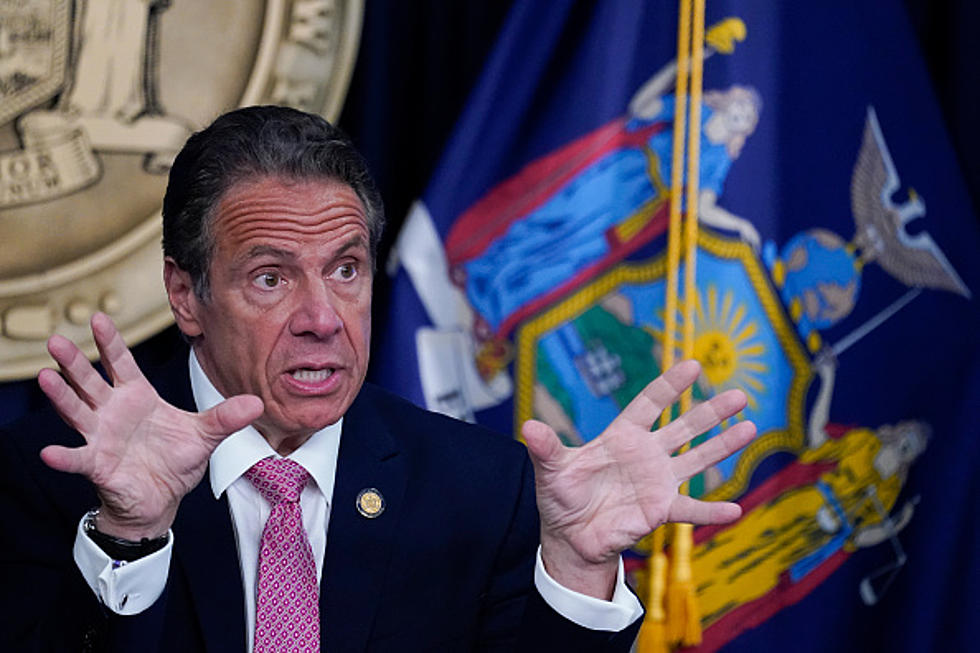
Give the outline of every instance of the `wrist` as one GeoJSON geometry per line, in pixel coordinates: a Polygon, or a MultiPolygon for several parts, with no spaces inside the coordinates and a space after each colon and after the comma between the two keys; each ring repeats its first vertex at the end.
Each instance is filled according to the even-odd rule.
{"type": "Polygon", "coordinates": [[[151,538],[143,536],[139,539],[128,539],[108,534],[99,529],[98,520],[100,510],[96,508],[88,512],[83,519],[82,528],[88,538],[93,542],[107,555],[115,561],[132,562],[163,549],[169,542],[169,529],[161,536],[151,538]]]}
{"type": "Polygon", "coordinates": [[[602,600],[608,600],[612,598],[615,587],[619,562],[618,554],[601,560],[590,560],[581,555],[569,541],[542,533],[541,540],[541,552],[542,562],[549,576],[555,581],[567,589],[602,600]]]}
{"type": "Polygon", "coordinates": [[[92,511],[92,527],[99,532],[112,537],[132,541],[139,541],[143,539],[159,539],[167,534],[173,522],[174,514],[165,514],[156,519],[144,520],[132,518],[120,518],[103,504],[92,511]]]}

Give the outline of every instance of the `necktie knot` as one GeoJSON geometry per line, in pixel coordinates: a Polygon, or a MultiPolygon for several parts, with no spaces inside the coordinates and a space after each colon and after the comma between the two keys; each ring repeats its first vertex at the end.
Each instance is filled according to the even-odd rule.
{"type": "Polygon", "coordinates": [[[299,464],[289,459],[283,458],[278,459],[266,458],[255,463],[244,475],[267,501],[273,506],[286,502],[298,502],[303,489],[310,478],[310,474],[299,464]]]}

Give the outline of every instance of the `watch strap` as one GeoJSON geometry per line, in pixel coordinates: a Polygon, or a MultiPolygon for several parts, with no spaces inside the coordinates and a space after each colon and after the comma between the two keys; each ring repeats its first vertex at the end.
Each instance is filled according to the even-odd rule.
{"type": "Polygon", "coordinates": [[[131,562],[147,556],[164,548],[169,541],[169,533],[156,538],[143,538],[138,541],[124,539],[103,533],[96,528],[96,518],[100,511],[96,508],[86,513],[83,523],[83,529],[86,535],[105,553],[115,561],[131,562]]]}

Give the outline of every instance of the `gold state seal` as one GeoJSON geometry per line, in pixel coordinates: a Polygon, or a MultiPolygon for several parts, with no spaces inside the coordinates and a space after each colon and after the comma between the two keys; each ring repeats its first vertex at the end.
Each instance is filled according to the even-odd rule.
{"type": "Polygon", "coordinates": [[[49,362],[44,343],[52,333],[61,333],[78,342],[90,357],[96,354],[86,323],[94,310],[110,313],[131,345],[166,327],[172,321],[162,283],[160,206],[171,161],[187,136],[225,110],[245,104],[284,104],[336,118],[346,92],[360,36],[364,0],[237,0],[233,3],[186,0],[0,0],[0,381],[28,377],[49,362]]]}

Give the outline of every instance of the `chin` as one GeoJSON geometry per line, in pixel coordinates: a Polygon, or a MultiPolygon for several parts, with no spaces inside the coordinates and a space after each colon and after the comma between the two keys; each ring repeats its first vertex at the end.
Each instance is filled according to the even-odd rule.
{"type": "Polygon", "coordinates": [[[314,432],[322,429],[338,421],[343,415],[345,411],[331,410],[310,410],[308,406],[306,410],[296,410],[285,416],[281,423],[289,427],[283,430],[298,432],[314,432]]]}
{"type": "Polygon", "coordinates": [[[334,412],[314,411],[286,411],[281,410],[267,411],[255,424],[259,431],[268,439],[276,440],[281,439],[305,438],[337,421],[343,413],[333,416],[334,412]]]}

